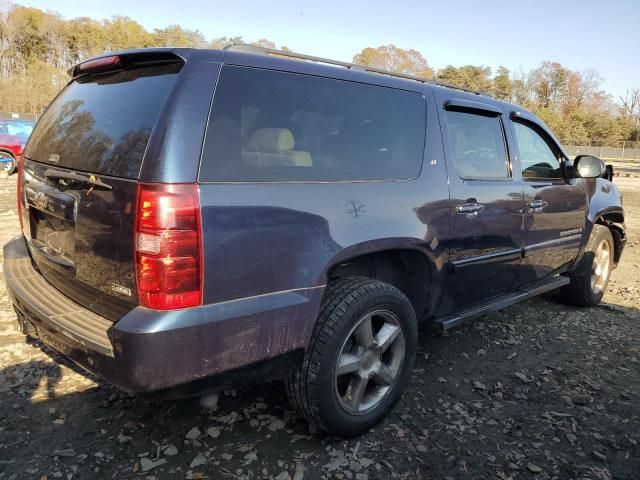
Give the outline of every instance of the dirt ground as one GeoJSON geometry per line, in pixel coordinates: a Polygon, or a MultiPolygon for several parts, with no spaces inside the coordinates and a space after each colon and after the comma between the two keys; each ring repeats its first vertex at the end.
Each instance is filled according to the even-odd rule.
{"type": "MultiPolygon", "coordinates": [[[[372,431],[350,441],[314,435],[288,404],[280,383],[221,394],[217,409],[204,409],[195,399],[151,404],[121,392],[81,372],[36,341],[28,343],[15,327],[15,317],[0,277],[0,479],[130,479],[194,478],[223,479],[414,479],[640,479],[640,195],[640,178],[618,178],[627,211],[629,239],[621,265],[614,273],[604,304],[592,310],[569,307],[556,298],[537,298],[490,315],[447,334],[426,331],[421,335],[420,348],[411,386],[390,416],[372,431]]],[[[15,177],[0,181],[0,245],[19,232],[15,209],[15,177]]]]}

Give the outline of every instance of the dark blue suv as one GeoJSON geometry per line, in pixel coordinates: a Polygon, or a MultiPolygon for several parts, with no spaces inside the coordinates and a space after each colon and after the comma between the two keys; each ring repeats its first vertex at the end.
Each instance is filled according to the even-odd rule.
{"type": "Polygon", "coordinates": [[[237,382],[285,379],[291,401],[307,419],[326,431],[347,436],[367,430],[386,414],[407,386],[416,353],[418,324],[430,322],[446,329],[469,319],[559,287],[565,299],[587,307],[599,303],[625,244],[622,198],[603,162],[592,156],[569,159],[545,125],[527,110],[482,95],[409,77],[291,53],[235,47],[227,50],[153,49],[110,54],[77,65],[70,81],[41,117],[27,145],[19,170],[18,207],[23,235],[4,246],[4,275],[23,332],[31,333],[78,364],[126,390],[136,392],[198,392],[237,382]]]}

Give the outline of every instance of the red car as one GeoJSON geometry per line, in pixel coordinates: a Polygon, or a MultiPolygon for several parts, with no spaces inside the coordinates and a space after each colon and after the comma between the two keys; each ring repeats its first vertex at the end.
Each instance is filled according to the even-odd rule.
{"type": "Polygon", "coordinates": [[[19,161],[26,143],[34,127],[35,123],[31,121],[22,119],[0,119],[0,171],[4,171],[10,174],[16,170],[18,161],[19,161]]]}

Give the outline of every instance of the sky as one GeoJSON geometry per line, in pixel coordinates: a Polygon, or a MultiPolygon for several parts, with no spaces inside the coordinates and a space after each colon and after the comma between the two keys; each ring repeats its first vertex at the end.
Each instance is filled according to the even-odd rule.
{"type": "Polygon", "coordinates": [[[421,52],[433,68],[439,68],[450,64],[456,66],[468,64],[496,67],[502,64],[512,70],[536,68],[544,60],[556,61],[573,70],[596,69],[604,79],[603,87],[617,98],[629,88],[640,86],[640,0],[492,0],[472,1],[396,0],[392,1],[330,0],[307,2],[300,0],[268,1],[166,0],[14,0],[20,4],[58,12],[66,19],[82,16],[103,19],[118,15],[128,15],[149,30],[175,24],[191,30],[199,30],[209,39],[225,36],[241,36],[247,41],[265,38],[298,52],[350,62],[354,54],[366,47],[393,44],[402,48],[413,48],[421,52]]]}

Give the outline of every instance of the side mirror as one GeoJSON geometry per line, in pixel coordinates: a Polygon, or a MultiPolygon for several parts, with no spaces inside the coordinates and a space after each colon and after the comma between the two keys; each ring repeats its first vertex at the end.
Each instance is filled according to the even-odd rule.
{"type": "Polygon", "coordinates": [[[612,182],[613,181],[614,173],[613,167],[611,164],[607,164],[606,167],[606,171],[603,177],[608,180],[612,182]]]}
{"type": "Polygon", "coordinates": [[[589,155],[578,155],[574,161],[573,166],[574,172],[576,172],[577,176],[583,178],[595,178],[603,176],[606,172],[606,166],[604,162],[597,157],[589,155]]]}

